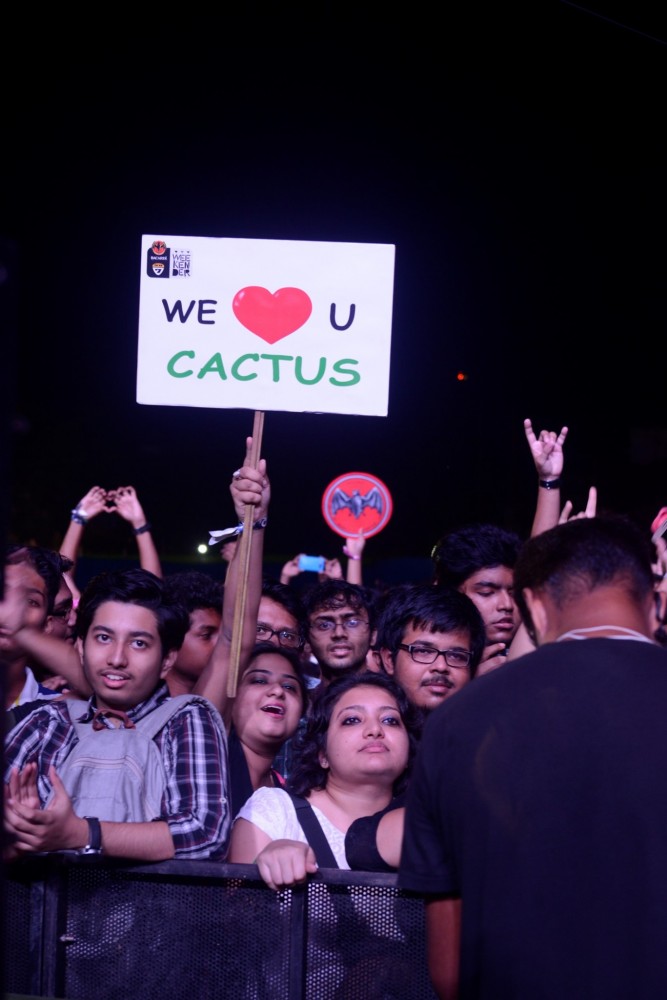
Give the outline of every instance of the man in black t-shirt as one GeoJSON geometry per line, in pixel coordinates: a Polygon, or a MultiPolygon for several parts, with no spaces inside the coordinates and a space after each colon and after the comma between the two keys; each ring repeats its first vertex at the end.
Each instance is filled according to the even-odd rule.
{"type": "Polygon", "coordinates": [[[429,716],[409,787],[399,885],[426,898],[430,973],[440,998],[504,1000],[654,1000],[667,994],[667,803],[661,775],[667,756],[667,652],[653,641],[650,618],[653,590],[650,547],[635,527],[622,519],[598,518],[572,520],[525,542],[515,568],[515,593],[522,617],[538,649],[467,686],[429,716]]]}

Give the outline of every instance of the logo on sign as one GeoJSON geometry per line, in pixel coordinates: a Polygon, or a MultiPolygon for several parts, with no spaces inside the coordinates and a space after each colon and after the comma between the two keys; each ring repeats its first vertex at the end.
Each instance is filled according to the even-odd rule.
{"type": "Polygon", "coordinates": [[[361,531],[366,538],[376,534],[385,527],[392,514],[393,504],[390,492],[384,483],[374,475],[358,472],[354,472],[338,477],[330,483],[323,494],[322,503],[322,510],[325,520],[331,529],[343,537],[355,536],[361,531]]]}

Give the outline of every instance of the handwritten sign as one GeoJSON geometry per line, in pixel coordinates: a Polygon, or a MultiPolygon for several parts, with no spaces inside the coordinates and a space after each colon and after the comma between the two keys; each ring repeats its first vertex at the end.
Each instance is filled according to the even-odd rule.
{"type": "Polygon", "coordinates": [[[137,402],[145,404],[387,416],[395,246],[389,245],[146,235],[142,236],[137,385],[137,402]]]}

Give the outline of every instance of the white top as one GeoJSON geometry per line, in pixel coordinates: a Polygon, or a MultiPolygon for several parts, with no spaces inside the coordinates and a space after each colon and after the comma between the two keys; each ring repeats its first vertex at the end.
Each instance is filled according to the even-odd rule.
{"type": "MultiPolygon", "coordinates": [[[[273,840],[284,839],[296,840],[304,844],[308,843],[307,839],[297,817],[294,805],[289,795],[280,788],[261,787],[254,792],[241,808],[236,819],[242,818],[252,823],[273,840]]],[[[334,826],[316,806],[312,806],[340,869],[350,870],[345,853],[345,833],[334,826]]]]}
{"type": "Polygon", "coordinates": [[[40,685],[30,667],[25,666],[25,683],[18,697],[11,707],[19,706],[35,700],[42,700],[46,702],[59,696],[60,692],[47,690],[44,686],[40,685]]]}

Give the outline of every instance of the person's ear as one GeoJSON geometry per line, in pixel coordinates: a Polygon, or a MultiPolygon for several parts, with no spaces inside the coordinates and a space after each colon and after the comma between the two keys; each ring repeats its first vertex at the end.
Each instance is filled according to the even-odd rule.
{"type": "Polygon", "coordinates": [[[321,767],[325,769],[329,769],[329,764],[328,760],[322,751],[319,755],[319,762],[321,767]]]}
{"type": "Polygon", "coordinates": [[[530,588],[524,588],[523,593],[523,597],[528,610],[530,620],[525,623],[529,634],[538,647],[545,641],[545,637],[547,633],[549,621],[549,617],[544,600],[534,591],[530,588]]]}
{"type": "Polygon", "coordinates": [[[164,679],[174,664],[178,655],[178,650],[174,649],[169,651],[165,658],[163,660],[159,678],[164,679]]]}
{"type": "Polygon", "coordinates": [[[381,663],[386,673],[393,677],[395,670],[395,659],[391,651],[386,648],[382,648],[379,652],[381,663]]]}

